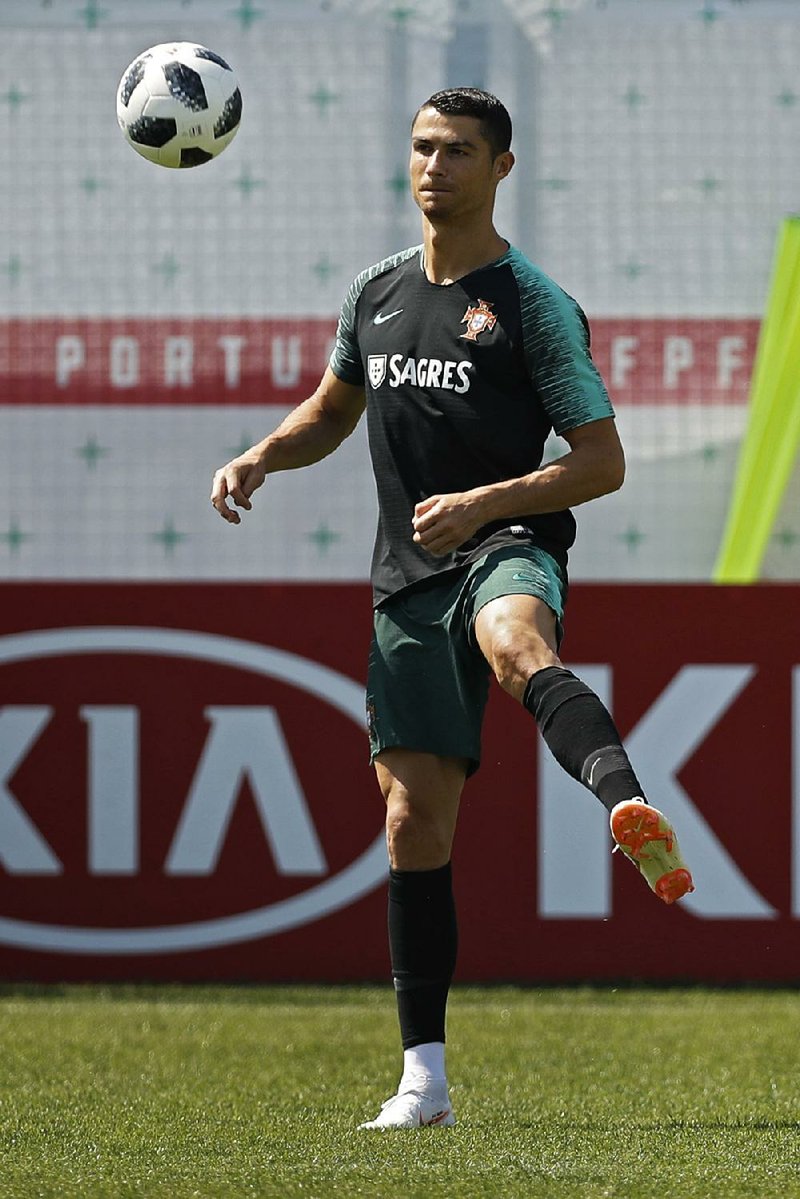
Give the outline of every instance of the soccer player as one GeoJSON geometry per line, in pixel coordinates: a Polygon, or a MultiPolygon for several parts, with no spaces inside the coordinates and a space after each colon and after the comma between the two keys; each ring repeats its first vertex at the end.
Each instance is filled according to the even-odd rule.
{"type": "Polygon", "coordinates": [[[211,501],[222,518],[236,524],[251,498],[268,474],[314,463],[333,451],[354,430],[365,408],[380,511],[372,567],[375,610],[367,689],[370,748],[384,800],[389,857],[388,926],[404,1061],[398,1091],[363,1129],[453,1125],[445,1065],[445,1013],[458,940],[449,862],[462,786],[479,764],[481,726],[490,674],[531,713],[556,760],[609,810],[612,839],[667,904],[694,888],[668,819],[648,803],[609,714],[597,696],[558,659],[567,586],[567,554],[576,533],[571,508],[621,487],[625,462],[608,395],[590,357],[587,320],[576,302],[499,235],[492,221],[496,189],[514,165],[509,114],[497,98],[475,88],[438,91],[417,110],[411,130],[410,183],[422,216],[423,242],[362,271],[344,300],[333,355],[317,389],[265,439],[215,473],[211,501]],[[551,429],[567,441],[569,452],[542,467],[543,446],[551,429]]]}

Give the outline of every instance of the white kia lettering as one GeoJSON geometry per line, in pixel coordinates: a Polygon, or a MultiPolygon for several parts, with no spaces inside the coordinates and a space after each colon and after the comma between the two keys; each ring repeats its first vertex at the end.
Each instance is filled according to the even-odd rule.
{"type": "MultiPolygon", "coordinates": [[[[257,798],[261,820],[276,859],[286,873],[320,874],[326,870],[324,856],[273,709],[211,708],[207,713],[213,724],[169,853],[168,869],[179,875],[185,866],[205,872],[219,854],[240,781],[246,775],[257,798]],[[270,746],[268,779],[265,755],[249,740],[256,729],[270,746]],[[210,831],[200,826],[203,812],[209,816],[210,831]]],[[[355,902],[385,879],[388,867],[383,829],[362,853],[344,869],[289,898],[243,913],[184,924],[122,928],[73,927],[0,917],[0,943],[37,950],[80,954],[125,955],[198,949],[247,941],[303,925],[355,902]]],[[[349,717],[363,736],[363,686],[327,667],[279,649],[222,636],[181,630],[117,626],[112,627],[42,630],[0,637],[0,665],[55,656],[112,653],[184,658],[228,666],[278,680],[305,691],[349,717]]],[[[138,838],[132,822],[139,803],[136,767],[138,716],[134,708],[91,706],[80,710],[89,730],[89,790],[89,864],[94,873],[129,873],[138,856],[138,838]],[[128,772],[128,778],[111,787],[116,770],[128,772]]],[[[60,874],[63,867],[6,785],[52,715],[51,707],[0,708],[0,861],[10,873],[60,874]]]]}
{"type": "MultiPolygon", "coordinates": [[[[540,737],[538,743],[537,819],[538,823],[538,912],[543,918],[564,919],[603,919],[611,913],[610,849],[607,812],[582,787],[559,767],[540,737]]],[[[573,666],[574,670],[610,709],[611,670],[608,666],[573,666]]]]}
{"type": "Polygon", "coordinates": [[[661,799],[680,832],[681,844],[689,861],[698,861],[695,877],[697,891],[680,902],[697,916],[721,919],[769,919],[778,915],[750,883],[695,807],[676,776],[756,672],[752,665],[713,665],[683,667],[629,737],[627,744],[633,760],[647,763],[647,779],[650,789],[661,799]]]}
{"type": "Polygon", "coordinates": [[[7,783],[51,718],[53,708],[33,706],[13,706],[0,709],[0,862],[10,874],[54,875],[62,872],[62,865],[16,800],[7,783]]]}
{"type": "MultiPolygon", "coordinates": [[[[697,863],[695,874],[697,892],[681,901],[695,915],[708,918],[769,919],[778,914],[752,886],[704,820],[677,779],[679,771],[754,674],[753,666],[686,666],[677,675],[625,741],[634,763],[644,763],[646,788],[660,798],[678,829],[687,860],[697,863]]],[[[575,826],[575,805],[586,802],[586,791],[559,768],[540,741],[539,764],[539,910],[542,917],[604,919],[611,914],[611,863],[606,813],[596,804],[583,814],[580,826],[575,826]]],[[[575,670],[611,708],[611,672],[608,667],[576,666],[575,670]]]]}
{"type": "Polygon", "coordinates": [[[81,718],[88,724],[88,868],[90,873],[98,875],[135,875],[139,865],[139,784],[138,773],[139,751],[139,713],[135,707],[87,706],[80,709],[81,718]]]}
{"type": "Polygon", "coordinates": [[[209,875],[215,869],[243,780],[247,778],[279,872],[285,875],[320,875],[327,872],[327,864],[275,710],[268,707],[213,707],[204,714],[213,724],[185,805],[166,864],[167,874],[209,875]]]}
{"type": "MultiPolygon", "coordinates": [[[[241,782],[247,777],[275,860],[285,873],[321,874],[325,869],[324,856],[274,709],[213,707],[207,710],[211,730],[175,833],[166,868],[173,874],[210,871],[219,857],[241,782]]],[[[647,790],[657,795],[676,822],[687,859],[693,863],[698,890],[681,902],[695,916],[711,919],[770,919],[777,915],[716,837],[678,780],[679,772],[751,680],[755,667],[740,665],[689,665],[680,670],[626,739],[647,790]]],[[[164,927],[78,928],[0,917],[0,943],[55,952],[117,954],[168,952],[235,943],[299,926],[346,905],[373,889],[386,875],[384,836],[380,832],[359,858],[336,875],[282,901],[237,915],[164,927]]],[[[331,670],[281,650],[219,636],[177,630],[115,627],[46,630],[0,637],[0,664],[68,655],[124,653],[186,658],[235,667],[300,687],[341,711],[362,728],[363,687],[331,670]]],[[[539,755],[538,904],[541,917],[552,919],[605,919],[611,914],[611,857],[606,812],[555,764],[542,744],[539,755]],[[575,810],[583,805],[582,819],[576,824],[575,810]]],[[[138,859],[138,715],[134,707],[82,707],[89,740],[88,811],[90,869],[96,873],[132,874],[138,859]]],[[[53,715],[50,706],[19,706],[0,708],[0,862],[9,873],[59,875],[63,867],[10,790],[9,781],[53,715]]],[[[800,666],[793,669],[792,914],[800,917],[800,666]]],[[[587,665],[574,667],[612,710],[612,672],[609,666],[587,665]]]]}

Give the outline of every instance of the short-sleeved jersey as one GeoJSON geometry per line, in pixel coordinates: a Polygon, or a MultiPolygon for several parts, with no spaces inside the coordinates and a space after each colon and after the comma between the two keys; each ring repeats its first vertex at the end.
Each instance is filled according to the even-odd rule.
{"type": "Polygon", "coordinates": [[[461,491],[526,475],[541,466],[544,444],[552,428],[557,434],[614,414],[608,395],[589,354],[589,325],[579,305],[514,247],[490,264],[446,285],[431,284],[424,271],[423,247],[413,247],[369,268],[357,277],[344,300],[330,366],[339,379],[366,388],[369,445],[380,507],[372,567],[372,582],[376,604],[409,585],[472,562],[494,547],[527,541],[551,553],[566,570],[567,551],[575,539],[575,522],[570,510],[534,515],[524,513],[485,525],[454,553],[437,558],[412,541],[414,505],[432,495],[461,491]]]}

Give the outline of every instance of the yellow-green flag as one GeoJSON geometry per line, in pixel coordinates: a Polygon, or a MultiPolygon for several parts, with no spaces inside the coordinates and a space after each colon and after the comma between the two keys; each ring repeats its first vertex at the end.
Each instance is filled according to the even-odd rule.
{"type": "Polygon", "coordinates": [[[751,384],[748,424],[741,450],[724,534],[714,572],[716,583],[750,583],[758,578],[763,557],[800,447],[800,216],[783,220],[776,245],[769,301],[761,328],[751,384]]]}

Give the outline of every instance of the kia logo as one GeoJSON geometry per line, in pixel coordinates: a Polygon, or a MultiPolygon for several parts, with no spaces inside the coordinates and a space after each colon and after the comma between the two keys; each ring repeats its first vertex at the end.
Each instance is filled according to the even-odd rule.
{"type": "MultiPolygon", "coordinates": [[[[215,948],[290,930],[346,907],[375,888],[387,875],[387,858],[383,830],[355,860],[304,891],[263,906],[218,918],[143,927],[110,928],[78,927],[0,916],[0,943],[31,950],[100,955],[159,954],[215,948]]],[[[213,708],[206,710],[213,726],[174,837],[167,864],[168,873],[211,874],[224,832],[225,811],[206,819],[219,794],[221,778],[233,804],[234,788],[220,745],[245,745],[258,714],[262,778],[269,772],[281,799],[265,798],[262,819],[269,827],[274,856],[284,874],[323,875],[328,868],[272,708],[213,708]],[[266,758],[271,745],[277,752],[266,758]]],[[[237,668],[296,688],[333,707],[363,730],[364,695],[362,686],[334,670],[281,649],[219,635],[184,630],[121,626],[42,630],[0,637],[0,666],[64,656],[116,654],[178,658],[237,668]]],[[[90,829],[94,839],[89,850],[101,872],[135,874],[136,862],[126,831],[125,779],[109,768],[109,747],[116,748],[116,762],[133,759],[130,709],[87,706],[80,713],[89,730],[89,775],[96,794],[90,829]]],[[[0,827],[17,830],[35,864],[27,873],[59,873],[60,863],[20,806],[6,784],[49,718],[49,708],[30,705],[0,708],[0,827]]]]}

